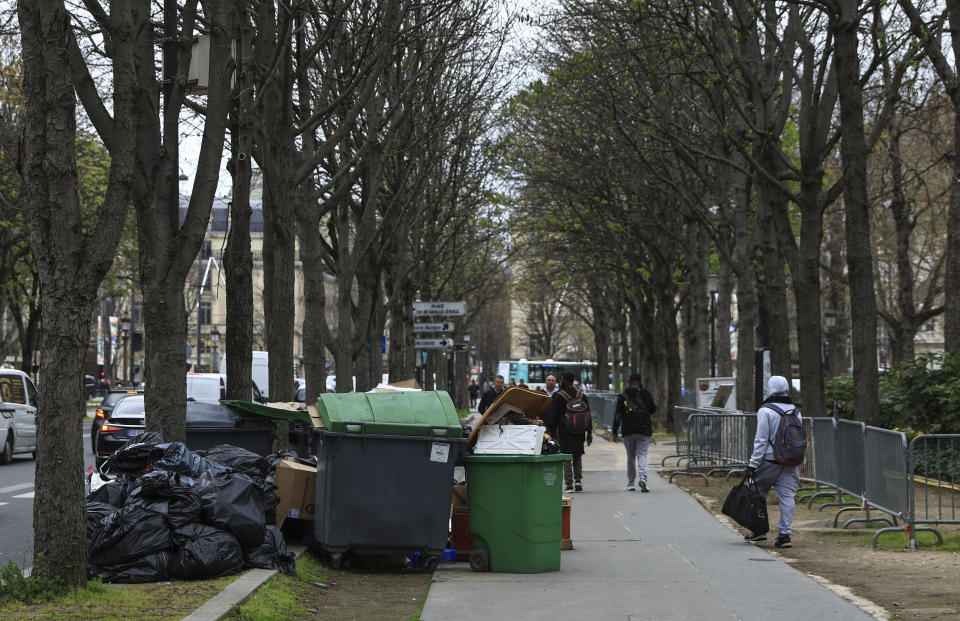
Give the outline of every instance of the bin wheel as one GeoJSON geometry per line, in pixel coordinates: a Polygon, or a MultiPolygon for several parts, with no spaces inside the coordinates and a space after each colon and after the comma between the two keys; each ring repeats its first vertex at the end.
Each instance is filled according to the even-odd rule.
{"type": "Polygon", "coordinates": [[[488,554],[485,550],[480,549],[471,551],[469,558],[469,563],[472,570],[476,572],[488,571],[489,567],[489,558],[488,554]]]}
{"type": "Polygon", "coordinates": [[[439,557],[435,555],[428,556],[421,556],[420,561],[420,568],[426,571],[431,572],[435,571],[438,565],[439,557]]]}
{"type": "Polygon", "coordinates": [[[331,568],[339,570],[342,566],[343,555],[339,552],[335,552],[330,554],[330,560],[331,568]]]}

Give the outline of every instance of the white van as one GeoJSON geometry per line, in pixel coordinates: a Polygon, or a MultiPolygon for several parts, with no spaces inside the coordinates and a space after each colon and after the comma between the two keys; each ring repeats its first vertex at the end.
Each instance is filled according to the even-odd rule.
{"type": "MultiPolygon", "coordinates": [[[[252,351],[251,378],[256,386],[260,391],[263,399],[269,399],[269,379],[268,352],[264,351],[252,351]]],[[[220,368],[220,374],[227,374],[226,357],[221,357],[220,368]]]]}
{"type": "MultiPolygon", "coordinates": [[[[186,379],[187,399],[204,403],[219,404],[220,399],[226,399],[226,375],[219,373],[188,373],[186,379]]],[[[253,382],[251,401],[261,403],[265,401],[256,382],[253,382]]]]}
{"type": "Polygon", "coordinates": [[[36,422],[37,398],[37,390],[31,379],[21,370],[2,368],[0,372],[0,464],[10,464],[14,454],[29,454],[36,458],[37,439],[36,422]]]}
{"type": "Polygon", "coordinates": [[[218,404],[221,399],[225,398],[226,394],[226,375],[219,373],[188,373],[186,377],[186,389],[187,399],[205,403],[218,404]]]}

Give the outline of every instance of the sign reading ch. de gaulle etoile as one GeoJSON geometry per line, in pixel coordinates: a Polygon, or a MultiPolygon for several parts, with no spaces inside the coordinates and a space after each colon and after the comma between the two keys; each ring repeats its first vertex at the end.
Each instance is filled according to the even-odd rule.
{"type": "Polygon", "coordinates": [[[415,317],[430,316],[461,316],[465,315],[465,304],[462,300],[457,302],[413,302],[413,313],[415,317]]]}

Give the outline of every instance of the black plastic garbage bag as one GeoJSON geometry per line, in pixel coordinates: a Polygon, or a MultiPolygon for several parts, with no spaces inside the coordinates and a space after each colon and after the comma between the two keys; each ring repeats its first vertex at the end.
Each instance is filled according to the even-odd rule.
{"type": "Polygon", "coordinates": [[[103,520],[119,509],[108,503],[93,501],[87,501],[86,506],[87,534],[88,540],[92,538],[93,534],[101,530],[103,520]]]}
{"type": "Polygon", "coordinates": [[[560,453],[560,446],[558,442],[552,438],[545,438],[542,443],[541,450],[541,455],[550,455],[560,453]]]}
{"type": "Polygon", "coordinates": [[[243,548],[258,546],[263,542],[266,525],[265,516],[265,504],[262,491],[250,477],[239,473],[209,471],[202,474],[196,486],[202,500],[202,518],[205,523],[229,531],[235,535],[243,548]]]}
{"type": "Polygon", "coordinates": [[[140,474],[145,472],[153,454],[157,451],[156,446],[164,442],[160,433],[152,432],[145,432],[131,438],[111,455],[107,458],[104,468],[114,472],[122,472],[140,474]]]}
{"type": "Polygon", "coordinates": [[[91,576],[98,576],[105,582],[133,584],[165,581],[171,578],[172,551],[165,550],[143,556],[127,563],[107,566],[88,566],[91,576]]]}
{"type": "Polygon", "coordinates": [[[139,558],[171,547],[171,535],[165,515],[140,505],[130,505],[122,508],[109,516],[101,522],[101,527],[88,541],[88,556],[90,564],[100,567],[110,567],[130,563],[139,558]]]}
{"type": "Polygon", "coordinates": [[[271,525],[267,527],[264,541],[260,546],[244,550],[244,567],[251,567],[277,570],[290,575],[296,574],[295,556],[287,548],[283,536],[277,527],[271,525]]]}
{"type": "Polygon", "coordinates": [[[135,479],[125,474],[120,474],[109,482],[104,484],[97,489],[89,493],[86,498],[87,502],[99,502],[109,504],[116,508],[122,507],[128,495],[133,488],[135,479]]]}
{"type": "Polygon", "coordinates": [[[245,474],[253,478],[266,476],[270,469],[270,464],[265,457],[243,448],[227,444],[222,444],[209,449],[196,451],[198,454],[238,472],[245,474]]]}
{"type": "Polygon", "coordinates": [[[150,466],[153,470],[158,470],[185,475],[196,479],[203,473],[210,469],[225,470],[223,466],[207,459],[193,452],[182,443],[174,442],[156,445],[158,452],[151,455],[150,466]]]}
{"type": "Polygon", "coordinates": [[[268,463],[268,475],[272,476],[275,472],[277,465],[283,461],[287,457],[301,458],[296,451],[290,450],[273,453],[265,457],[265,458],[268,463]]]}
{"type": "Polygon", "coordinates": [[[132,490],[127,500],[127,504],[138,504],[166,515],[170,527],[175,529],[187,524],[199,521],[202,505],[199,492],[195,487],[195,481],[188,477],[162,471],[154,471],[140,477],[136,480],[137,487],[132,490]]]}
{"type": "Polygon", "coordinates": [[[763,534],[769,531],[769,525],[765,497],[761,495],[757,489],[755,481],[747,475],[738,485],[733,487],[724,502],[722,509],[722,513],[730,517],[740,525],[756,534],[763,534]]]}
{"type": "Polygon", "coordinates": [[[186,580],[218,577],[236,573],[242,570],[244,565],[244,556],[239,543],[233,534],[215,527],[202,524],[187,524],[173,532],[175,547],[172,566],[173,578],[186,580]]]}

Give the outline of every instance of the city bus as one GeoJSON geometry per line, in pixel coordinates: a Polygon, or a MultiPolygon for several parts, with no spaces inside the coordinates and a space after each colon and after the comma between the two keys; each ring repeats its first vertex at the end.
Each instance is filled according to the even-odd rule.
{"type": "Polygon", "coordinates": [[[536,390],[544,387],[546,376],[553,375],[559,382],[564,372],[573,371],[584,388],[591,389],[595,387],[596,383],[597,363],[588,361],[556,361],[551,359],[541,360],[529,360],[522,358],[518,360],[499,360],[497,374],[504,377],[507,386],[512,378],[519,384],[522,379],[530,390],[536,390]]]}

